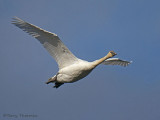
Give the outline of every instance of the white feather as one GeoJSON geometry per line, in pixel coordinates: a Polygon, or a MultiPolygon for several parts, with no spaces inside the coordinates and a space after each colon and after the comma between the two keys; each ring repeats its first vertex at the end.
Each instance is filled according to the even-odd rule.
{"type": "Polygon", "coordinates": [[[64,67],[68,66],[75,63],[75,61],[79,60],[78,59],[78,58],[73,55],[70,51],[62,42],[56,34],[49,32],[38,27],[34,25],[24,21],[16,17],[12,19],[14,19],[15,20],[11,22],[17,26],[17,27],[21,28],[21,29],[34,37],[39,40],[39,41],[50,54],[56,61],[57,62],[60,69],[64,67]]]}
{"type": "Polygon", "coordinates": [[[102,64],[107,65],[118,65],[126,67],[127,66],[132,63],[132,61],[128,61],[122,60],[118,58],[110,58],[108,59],[103,62],[102,63],[102,64]]]}

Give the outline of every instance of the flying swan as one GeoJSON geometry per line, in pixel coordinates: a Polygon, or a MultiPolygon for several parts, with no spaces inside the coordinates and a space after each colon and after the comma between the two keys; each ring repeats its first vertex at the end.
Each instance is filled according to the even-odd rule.
{"type": "Polygon", "coordinates": [[[100,59],[96,60],[92,62],[85,61],[78,58],[74,55],[71,52],[63,43],[58,36],[54,33],[49,32],[38,27],[34,25],[29,23],[22,20],[17,17],[14,17],[12,23],[13,24],[20,28],[24,31],[36,38],[50,54],[55,60],[57,62],[59,69],[58,73],[49,79],[48,80],[46,83],[47,84],[51,83],[55,83],[55,86],[53,87],[57,88],[61,86],[62,84],[66,83],[70,83],[75,82],[87,76],[94,68],[100,64],[109,65],[120,65],[125,67],[126,66],[130,64],[132,62],[128,61],[122,60],[118,58],[111,58],[117,54],[113,51],[109,51],[109,53],[105,56],[100,59]]]}

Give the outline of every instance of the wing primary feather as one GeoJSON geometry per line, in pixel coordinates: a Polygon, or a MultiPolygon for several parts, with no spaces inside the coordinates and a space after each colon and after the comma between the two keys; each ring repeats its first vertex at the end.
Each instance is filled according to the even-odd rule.
{"type": "Polygon", "coordinates": [[[63,43],[55,33],[52,33],[42,29],[42,28],[39,27],[24,21],[17,17],[14,17],[12,23],[13,24],[21,29],[30,35],[39,40],[39,41],[43,46],[50,54],[56,61],[57,62],[60,69],[67,66],[72,64],[78,60],[78,58],[74,56],[71,52],[63,43]]]}
{"type": "Polygon", "coordinates": [[[122,59],[116,58],[111,58],[106,60],[101,64],[108,65],[119,65],[125,67],[132,63],[132,61],[120,60],[122,59]]]}

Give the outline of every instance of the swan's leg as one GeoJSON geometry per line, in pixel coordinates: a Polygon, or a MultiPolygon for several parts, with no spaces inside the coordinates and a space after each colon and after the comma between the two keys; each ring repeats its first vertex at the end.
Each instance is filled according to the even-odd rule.
{"type": "Polygon", "coordinates": [[[49,80],[45,83],[47,84],[55,82],[57,78],[57,75],[54,76],[48,79],[49,80]]]}
{"type": "Polygon", "coordinates": [[[57,88],[64,84],[64,83],[55,82],[55,84],[54,88],[57,88]]]}

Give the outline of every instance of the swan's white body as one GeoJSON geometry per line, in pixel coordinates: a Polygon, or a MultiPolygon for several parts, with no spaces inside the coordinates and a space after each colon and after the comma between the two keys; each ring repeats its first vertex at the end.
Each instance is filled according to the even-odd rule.
{"type": "Polygon", "coordinates": [[[96,66],[102,63],[102,64],[109,65],[117,65],[126,66],[130,64],[131,62],[126,61],[118,59],[119,58],[110,58],[117,54],[112,51],[111,51],[104,57],[98,60],[91,62],[85,61],[78,58],[73,55],[70,51],[63,43],[56,34],[49,32],[38,27],[34,25],[24,21],[16,17],[15,16],[13,23],[14,24],[40,41],[40,42],[44,47],[56,61],[58,63],[59,69],[58,73],[54,76],[49,79],[47,83],[47,84],[51,82],[55,83],[55,86],[53,86],[57,88],[61,85],[65,83],[71,83],[79,80],[83,78],[89,74],[96,66]]]}
{"type": "Polygon", "coordinates": [[[57,75],[57,80],[60,82],[65,83],[70,82],[68,83],[74,82],[83,78],[89,74],[94,68],[92,64],[92,63],[86,61],[80,60],[78,62],[68,66],[69,67],[65,67],[61,69],[60,69],[57,75]]]}

